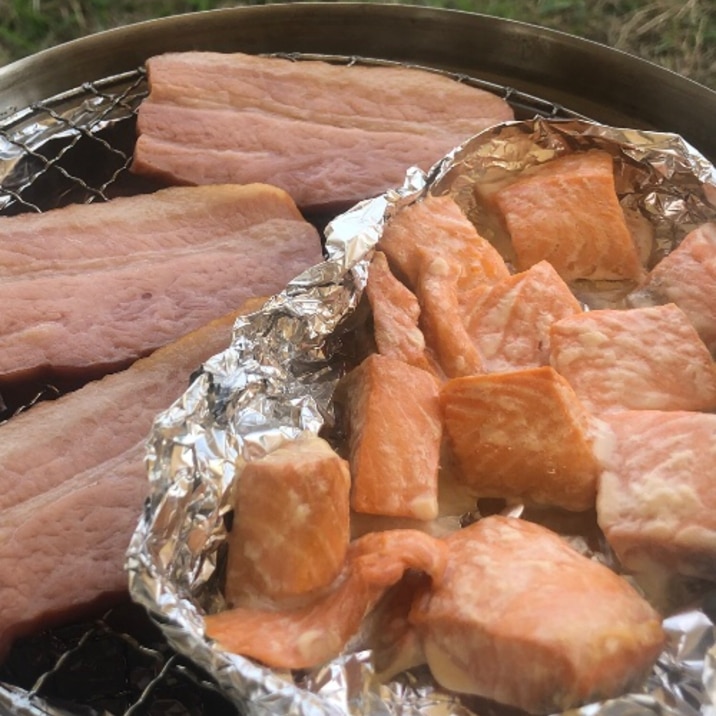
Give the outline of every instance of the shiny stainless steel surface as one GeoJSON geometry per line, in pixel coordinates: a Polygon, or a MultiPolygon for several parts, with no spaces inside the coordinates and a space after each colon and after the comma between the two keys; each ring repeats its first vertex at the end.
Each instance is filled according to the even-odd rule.
{"type": "Polygon", "coordinates": [[[44,51],[0,69],[0,119],[31,103],[101,77],[137,68],[150,56],[160,52],[199,49],[224,51],[321,53],[364,56],[415,63],[463,73],[516,88],[608,124],[677,132],[713,160],[716,156],[716,134],[711,130],[716,111],[716,92],[647,61],[601,45],[552,30],[478,14],[405,5],[313,2],[232,8],[178,16],[141,23],[101,33],[44,51]]]}

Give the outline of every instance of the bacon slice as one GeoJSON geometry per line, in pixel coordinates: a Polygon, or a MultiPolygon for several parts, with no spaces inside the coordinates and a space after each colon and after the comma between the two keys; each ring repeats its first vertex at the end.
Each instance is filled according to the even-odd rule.
{"type": "MultiPolygon", "coordinates": [[[[0,604],[0,653],[9,647],[12,638],[79,613],[96,600],[127,593],[127,579],[124,569],[124,555],[140,514],[148,483],[144,462],[145,440],[156,414],[181,395],[192,373],[202,362],[229,345],[231,328],[238,312],[214,322],[161,349],[121,373],[113,374],[53,401],[38,405],[0,426],[0,604]]],[[[260,306],[259,301],[246,304],[246,310],[260,306]]]]}
{"type": "Polygon", "coordinates": [[[438,400],[438,383],[432,374],[398,360],[375,354],[367,358],[343,380],[340,387],[341,401],[346,408],[352,483],[351,506],[356,512],[430,520],[438,515],[438,471],[442,430],[438,400]]]}
{"type": "Polygon", "coordinates": [[[62,208],[39,217],[12,217],[1,225],[9,234],[18,221],[39,222],[41,236],[47,236],[49,221],[54,221],[59,243],[70,233],[87,234],[79,243],[91,243],[96,229],[100,244],[106,244],[108,226],[116,216],[115,245],[88,249],[91,260],[60,254],[61,270],[17,273],[0,281],[0,380],[6,383],[43,375],[82,374],[89,378],[129,365],[133,360],[234,309],[253,295],[270,295],[281,290],[290,279],[323,259],[317,230],[302,218],[288,195],[272,187],[256,186],[248,189],[226,187],[184,190],[178,195],[153,195],[161,213],[176,202],[184,206],[183,213],[172,205],[173,224],[154,222],[151,211],[152,197],[129,197],[99,206],[62,208]],[[129,239],[130,253],[122,253],[121,244],[127,234],[142,234],[159,231],[156,241],[129,239]],[[179,233],[175,248],[168,250],[164,247],[174,227],[179,233]],[[268,206],[257,211],[257,204],[266,201],[268,206]],[[100,209],[100,218],[94,217],[94,208],[100,209]]]}
{"type": "Polygon", "coordinates": [[[643,410],[614,412],[603,417],[615,435],[610,449],[602,452],[603,473],[600,478],[597,506],[598,521],[608,540],[626,569],[635,573],[646,588],[660,600],[668,597],[663,590],[674,575],[679,574],[711,580],[716,579],[716,442],[716,415],[696,412],[643,410]]]}
{"type": "Polygon", "coordinates": [[[698,227],[689,233],[676,248],[653,268],[638,293],[652,295],[657,299],[675,304],[684,311],[711,352],[716,355],[716,223],[712,222],[698,227]]]}
{"type": "Polygon", "coordinates": [[[244,608],[232,609],[205,617],[206,635],[227,651],[256,659],[272,667],[296,669],[317,666],[340,654],[353,636],[357,634],[364,619],[389,587],[399,582],[407,569],[424,571],[438,584],[445,569],[446,550],[443,542],[416,530],[391,530],[366,535],[355,540],[349,547],[343,572],[331,591],[302,607],[294,610],[275,610],[244,608]]]}
{"type": "Polygon", "coordinates": [[[576,511],[586,510],[594,506],[599,468],[593,445],[598,429],[567,382],[549,366],[497,373],[451,379],[442,386],[440,394],[445,433],[457,463],[459,479],[468,485],[481,497],[519,498],[576,511]]]}
{"type": "Polygon", "coordinates": [[[577,279],[608,280],[640,280],[644,274],[637,247],[628,227],[616,193],[611,155],[600,150],[565,155],[544,163],[492,194],[491,200],[495,203],[506,223],[517,259],[519,270],[524,270],[542,260],[549,261],[566,282],[577,279]]]}
{"type": "Polygon", "coordinates": [[[407,167],[416,165],[426,170],[456,145],[490,125],[514,118],[510,106],[497,96],[434,73],[401,67],[340,66],[318,61],[296,61],[234,53],[186,52],[160,55],[147,60],[150,93],[138,110],[138,132],[133,171],[187,184],[265,181],[287,190],[301,207],[346,205],[402,184],[407,167]]]}
{"type": "Polygon", "coordinates": [[[420,632],[425,656],[436,681],[449,690],[475,694],[536,714],[556,713],[595,700],[606,700],[639,685],[660,652],[664,641],[660,617],[627,581],[604,566],[579,554],[556,534],[543,527],[518,519],[493,515],[447,537],[448,561],[443,581],[433,586],[413,607],[410,618],[420,632]]]}
{"type": "Polygon", "coordinates": [[[614,309],[595,310],[564,318],[551,325],[551,363],[569,382],[587,408],[597,413],[621,409],[690,410],[708,410],[716,408],[716,367],[708,350],[683,312],[674,303],[660,306],[624,310],[614,309]]]}
{"type": "Polygon", "coordinates": [[[335,453],[324,439],[307,435],[278,448],[259,460],[248,462],[239,477],[234,495],[234,520],[228,539],[227,579],[224,592],[229,606],[237,605],[253,598],[275,601],[305,596],[329,586],[338,575],[343,565],[350,537],[349,512],[350,475],[348,464],[335,453]]]}

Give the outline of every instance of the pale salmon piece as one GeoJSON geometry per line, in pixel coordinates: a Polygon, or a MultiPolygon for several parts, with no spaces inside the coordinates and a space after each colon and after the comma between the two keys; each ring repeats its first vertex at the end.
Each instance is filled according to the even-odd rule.
{"type": "Polygon", "coordinates": [[[502,257],[489,241],[481,236],[453,199],[448,196],[428,196],[403,208],[387,223],[377,247],[386,254],[397,275],[404,280],[411,289],[416,290],[423,260],[422,254],[427,253],[434,258],[443,257],[458,272],[457,285],[459,293],[471,293],[476,287],[489,286],[510,274],[502,257]]]}
{"type": "Polygon", "coordinates": [[[400,581],[407,569],[423,571],[439,584],[444,572],[447,552],[444,542],[412,529],[368,534],[351,543],[343,571],[332,590],[298,609],[274,611],[264,609],[238,608],[205,617],[206,635],[217,642],[224,650],[256,659],[271,667],[297,669],[317,666],[339,655],[359,629],[364,619],[388,588],[400,581]]]}
{"type": "Polygon", "coordinates": [[[375,342],[378,352],[382,355],[398,359],[425,370],[434,370],[427,356],[425,339],[419,326],[420,308],[417,297],[392,274],[384,252],[376,251],[370,263],[367,285],[365,290],[372,310],[375,342]]]}
{"type": "Polygon", "coordinates": [[[467,326],[467,331],[479,350],[485,372],[503,371],[549,364],[549,330],[552,323],[561,318],[582,312],[581,305],[553,267],[547,261],[541,261],[527,270],[504,279],[492,287],[476,308],[467,326]]]}
{"type": "Polygon", "coordinates": [[[237,605],[256,598],[277,601],[305,596],[330,585],[341,571],[350,537],[349,514],[350,473],[347,462],[338,456],[324,439],[308,435],[282,446],[260,459],[247,463],[237,482],[234,498],[234,522],[228,537],[228,556],[225,595],[229,605],[237,605]]]}
{"type": "Polygon", "coordinates": [[[351,506],[356,512],[431,520],[438,515],[438,473],[442,430],[438,397],[438,383],[431,374],[395,359],[375,354],[366,359],[343,380],[340,391],[345,397],[349,438],[349,459],[352,479],[351,506]]]}
{"type": "Polygon", "coordinates": [[[452,691],[474,694],[536,714],[553,713],[620,695],[640,685],[663,647],[664,636],[659,615],[624,579],[600,563],[582,556],[551,530],[517,518],[494,516],[483,519],[447,538],[448,560],[444,581],[415,603],[410,618],[420,631],[424,652],[435,680],[452,691]]]}
{"type": "Polygon", "coordinates": [[[418,277],[417,291],[421,307],[421,324],[429,349],[443,373],[449,378],[478,374],[484,372],[483,362],[477,347],[468,333],[462,319],[463,311],[460,306],[457,273],[453,270],[452,263],[440,256],[430,259],[423,253],[424,261],[418,277]]]}
{"type": "Polygon", "coordinates": [[[599,465],[592,450],[597,427],[566,380],[548,366],[452,379],[442,386],[440,396],[444,419],[444,429],[458,467],[457,478],[466,483],[481,497],[517,498],[576,511],[586,510],[594,506],[599,465]]]}
{"type": "Polygon", "coordinates": [[[683,312],[673,304],[624,310],[608,309],[591,311],[558,320],[551,327],[551,365],[567,379],[587,408],[597,413],[618,409],[708,410],[716,407],[716,368],[708,350],[683,312]]]}
{"type": "Polygon", "coordinates": [[[711,352],[716,354],[716,223],[711,222],[703,225],[690,232],[673,252],[668,255],[651,270],[642,288],[661,300],[675,304],[684,311],[711,352]]]}
{"type": "Polygon", "coordinates": [[[604,280],[640,280],[644,273],[636,244],[629,230],[616,193],[611,155],[600,150],[566,155],[546,162],[493,194],[492,199],[504,219],[512,240],[519,270],[524,270],[542,260],[549,261],[566,282],[581,279],[604,280]]]}
{"type": "Polygon", "coordinates": [[[598,521],[610,544],[626,569],[636,574],[643,582],[643,586],[658,597],[665,581],[678,574],[716,580],[716,414],[684,411],[649,411],[624,411],[603,416],[613,432],[611,448],[602,452],[603,472],[600,478],[597,505],[598,521]]]}

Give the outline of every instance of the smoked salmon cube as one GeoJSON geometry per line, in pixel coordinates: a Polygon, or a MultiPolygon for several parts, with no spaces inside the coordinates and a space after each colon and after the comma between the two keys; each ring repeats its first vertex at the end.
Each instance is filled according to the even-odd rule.
{"type": "Polygon", "coordinates": [[[400,209],[386,225],[377,247],[384,252],[399,278],[403,279],[411,289],[416,289],[425,252],[433,258],[443,257],[458,272],[457,283],[459,293],[472,293],[476,287],[489,286],[510,274],[502,257],[487,239],[483,238],[452,197],[446,196],[427,196],[423,199],[400,209]]]}
{"type": "Polygon", "coordinates": [[[418,628],[428,665],[438,684],[453,691],[474,694],[535,714],[556,713],[594,701],[615,697],[640,685],[662,649],[664,636],[659,615],[626,580],[598,562],[581,555],[551,530],[517,518],[494,516],[484,518],[447,537],[447,565],[442,583],[429,589],[414,605],[409,618],[418,628]]]}
{"type": "Polygon", "coordinates": [[[339,388],[345,402],[349,443],[349,460],[352,479],[351,505],[355,512],[430,520],[438,515],[438,472],[442,430],[438,397],[438,382],[431,374],[395,359],[375,354],[370,356],[344,378],[339,388]]]}
{"type": "Polygon", "coordinates": [[[549,364],[549,330],[553,321],[581,312],[582,307],[555,269],[547,261],[541,261],[525,271],[504,279],[492,287],[476,308],[467,327],[467,331],[479,350],[485,372],[503,371],[549,364]]]}
{"type": "Polygon", "coordinates": [[[426,370],[433,370],[426,354],[425,338],[419,326],[420,308],[417,297],[392,274],[384,253],[377,250],[370,263],[368,278],[365,291],[372,311],[374,337],[378,353],[397,359],[426,370]]]}
{"type": "Polygon", "coordinates": [[[566,380],[548,366],[452,379],[442,386],[440,396],[446,436],[457,465],[457,478],[471,487],[477,496],[527,500],[539,504],[580,511],[592,508],[595,504],[598,463],[592,447],[598,428],[566,380]]]}
{"type": "Polygon", "coordinates": [[[675,249],[652,269],[639,293],[645,291],[661,301],[674,303],[684,311],[711,352],[716,355],[716,222],[704,224],[690,232],[675,249]]]}
{"type": "Polygon", "coordinates": [[[599,483],[597,506],[598,521],[609,543],[625,568],[634,574],[651,597],[660,602],[669,598],[668,589],[672,577],[678,574],[716,581],[716,418],[716,414],[686,411],[659,411],[647,410],[612,413],[603,417],[613,433],[613,439],[601,456],[603,468],[599,483]]]}
{"type": "Polygon", "coordinates": [[[506,224],[517,260],[517,270],[524,270],[542,260],[549,261],[566,282],[581,279],[604,280],[640,280],[644,272],[636,244],[630,232],[616,192],[611,155],[600,150],[565,155],[549,161],[526,173],[494,193],[492,199],[506,224]]]}
{"type": "Polygon", "coordinates": [[[586,407],[596,413],[622,409],[689,410],[708,410],[716,407],[716,368],[708,350],[683,312],[674,303],[658,306],[623,310],[609,309],[589,311],[559,320],[551,327],[551,365],[567,379],[586,407]]]}
{"type": "Polygon", "coordinates": [[[228,554],[225,596],[230,606],[250,602],[254,599],[277,601],[305,596],[320,590],[331,584],[342,568],[350,537],[349,518],[350,475],[348,465],[322,438],[307,434],[278,448],[260,459],[247,462],[237,481],[234,497],[234,514],[233,525],[228,537],[228,554]]]}
{"type": "Polygon", "coordinates": [[[426,254],[418,278],[417,292],[421,307],[421,324],[429,351],[444,374],[449,378],[478,374],[483,372],[483,361],[475,344],[462,321],[456,273],[447,259],[440,256],[429,259],[426,254]]]}
{"type": "Polygon", "coordinates": [[[407,569],[422,573],[438,585],[443,578],[447,557],[447,549],[443,541],[416,530],[398,530],[366,534],[350,544],[341,573],[328,590],[298,606],[273,609],[257,605],[235,608],[204,617],[206,635],[226,651],[256,659],[271,667],[293,669],[315,667],[339,655],[359,631],[365,618],[389,588],[400,581],[407,569]]]}

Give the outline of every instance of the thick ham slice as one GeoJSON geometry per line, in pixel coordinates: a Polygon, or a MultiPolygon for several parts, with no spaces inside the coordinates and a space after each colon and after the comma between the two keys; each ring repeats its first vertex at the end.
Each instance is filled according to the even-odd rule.
{"type": "MultiPolygon", "coordinates": [[[[104,205],[64,208],[40,216],[13,217],[0,225],[14,248],[23,241],[32,246],[26,234],[37,223],[39,242],[50,247],[38,266],[0,279],[0,381],[7,383],[40,375],[77,374],[92,376],[121,367],[238,306],[250,296],[275,294],[294,276],[323,259],[317,230],[303,219],[286,193],[261,184],[249,188],[229,187],[170,189],[156,195],[117,199],[104,205]],[[56,245],[76,243],[89,247],[61,249],[56,245]],[[152,214],[155,201],[160,221],[152,214]],[[54,223],[54,239],[47,227],[54,223]]],[[[44,255],[38,247],[26,250],[27,262],[35,262],[33,252],[44,255]]]]}
{"type": "MultiPolygon", "coordinates": [[[[228,345],[235,314],[218,320],[161,349],[122,372],[90,384],[55,401],[41,404],[0,426],[0,655],[8,646],[13,637],[76,612],[89,603],[108,594],[127,591],[127,581],[123,568],[124,554],[140,514],[147,487],[143,445],[157,411],[168,407],[186,388],[191,374],[202,362],[228,345]]],[[[252,302],[247,309],[261,304],[252,302]]]]}
{"type": "Polygon", "coordinates": [[[48,272],[75,272],[101,266],[113,266],[125,259],[134,259],[167,251],[179,251],[235,239],[241,233],[275,219],[300,221],[303,217],[283,191],[267,185],[236,185],[229,184],[207,187],[178,187],[132,197],[119,197],[109,202],[69,205],[57,211],[0,218],[0,282],[16,276],[48,272]]]}
{"type": "Polygon", "coordinates": [[[235,53],[188,52],[163,54],[147,60],[150,93],[138,111],[138,138],[132,170],[186,184],[264,181],[285,188],[302,208],[351,203],[375,195],[402,183],[407,168],[415,164],[426,170],[453,147],[490,125],[514,118],[510,106],[499,97],[435,73],[407,68],[334,65],[318,61],[295,61],[235,53]]]}
{"type": "Polygon", "coordinates": [[[418,629],[427,661],[436,680],[447,689],[475,694],[537,714],[555,713],[587,703],[616,696],[639,684],[657,657],[665,640],[660,617],[627,581],[603,565],[579,554],[555,533],[543,527],[515,518],[496,516],[483,519],[447,538],[448,560],[443,580],[425,593],[412,610],[409,618],[418,629]]]}

